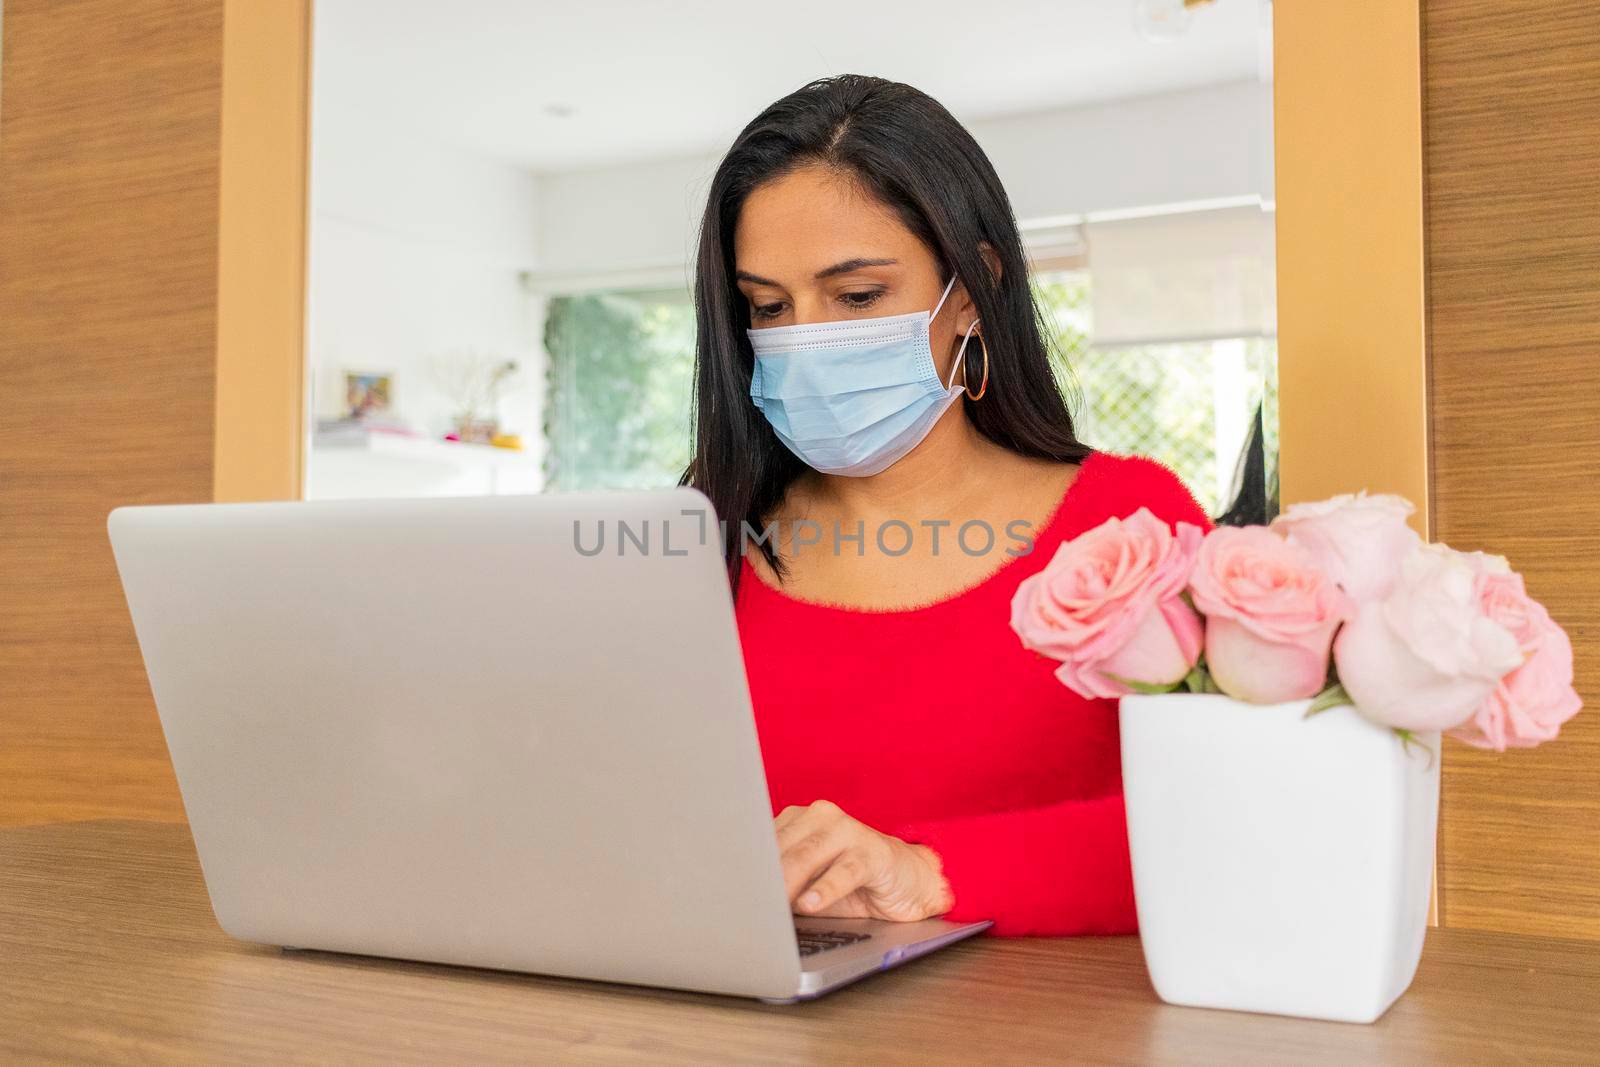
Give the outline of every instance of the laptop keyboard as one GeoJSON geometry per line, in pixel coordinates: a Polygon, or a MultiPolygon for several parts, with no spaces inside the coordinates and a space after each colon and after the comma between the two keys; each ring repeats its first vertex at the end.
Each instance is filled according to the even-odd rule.
{"type": "Polygon", "coordinates": [[[796,934],[799,946],[799,953],[803,958],[836,948],[870,939],[871,935],[866,933],[835,931],[801,930],[797,929],[796,934]]]}

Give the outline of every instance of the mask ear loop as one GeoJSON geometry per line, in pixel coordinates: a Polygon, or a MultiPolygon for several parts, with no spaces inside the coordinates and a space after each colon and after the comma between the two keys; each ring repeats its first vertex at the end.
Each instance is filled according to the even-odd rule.
{"type": "MultiPolygon", "coordinates": [[[[962,346],[953,362],[949,381],[943,384],[947,394],[953,386],[956,370],[962,366],[963,354],[973,326],[979,321],[975,319],[968,329],[967,336],[963,338],[962,346]]],[[[929,323],[930,325],[939,312],[952,289],[957,278],[957,274],[953,274],[943,294],[930,315],[929,323]]]]}
{"type": "Polygon", "coordinates": [[[979,401],[986,392],[989,373],[989,362],[986,343],[980,331],[977,335],[983,350],[983,375],[979,390],[976,394],[972,393],[969,385],[966,381],[964,354],[966,348],[981,320],[975,318],[965,332],[962,343],[953,362],[949,380],[945,385],[946,392],[953,388],[958,368],[962,373],[964,390],[970,399],[979,401]]]}
{"type": "Polygon", "coordinates": [[[952,289],[957,279],[957,275],[953,274],[939,300],[930,314],[929,321],[930,325],[937,315],[952,289]]]}

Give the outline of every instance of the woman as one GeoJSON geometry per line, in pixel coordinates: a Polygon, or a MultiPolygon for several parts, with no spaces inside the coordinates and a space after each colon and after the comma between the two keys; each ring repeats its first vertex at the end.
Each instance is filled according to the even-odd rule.
{"type": "Polygon", "coordinates": [[[816,81],[773,104],[744,129],[714,175],[701,232],[697,266],[696,447],[685,481],[705,492],[724,521],[726,553],[789,896],[796,914],[908,920],[993,918],[1000,934],[1124,932],[1136,927],[1121,792],[1115,701],[1084,701],[1054,680],[1053,663],[1023,649],[1009,626],[1009,602],[1020,580],[1043,565],[1063,540],[1144,505],[1170,523],[1212,524],[1175,474],[1150,459],[1100,453],[1079,442],[1052,373],[1011,206],[991,165],[969,133],[937,102],[907,85],[852,74],[816,81]]]}

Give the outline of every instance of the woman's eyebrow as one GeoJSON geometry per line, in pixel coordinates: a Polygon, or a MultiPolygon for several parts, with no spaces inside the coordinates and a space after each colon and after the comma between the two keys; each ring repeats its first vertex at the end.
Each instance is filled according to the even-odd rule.
{"type": "MultiPolygon", "coordinates": [[[[817,272],[814,276],[814,280],[822,280],[835,275],[845,273],[869,266],[897,265],[899,260],[891,258],[872,258],[856,257],[836,264],[817,272]]],[[[782,288],[781,283],[739,269],[736,273],[736,279],[762,285],[767,285],[782,288]]]]}

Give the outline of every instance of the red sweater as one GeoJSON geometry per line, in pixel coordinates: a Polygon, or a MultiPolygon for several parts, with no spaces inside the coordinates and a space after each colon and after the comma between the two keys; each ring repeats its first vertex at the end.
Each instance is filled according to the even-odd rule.
{"type": "MultiPolygon", "coordinates": [[[[1009,604],[1021,579],[1043,567],[1063,541],[1144,505],[1171,525],[1182,519],[1209,531],[1213,524],[1175,473],[1152,458],[1097,452],[1089,456],[1027,555],[1010,557],[978,585],[925,607],[903,611],[858,610],[797,600],[764,583],[745,561],[735,606],[773,810],[827,798],[860,821],[903,840],[925,844],[939,854],[955,901],[950,920],[994,919],[997,935],[1044,935],[1133,932],[1136,922],[1122,793],[1116,700],[1084,700],[1053,678],[1055,662],[1023,648],[1009,625],[1009,604]]],[[[996,553],[1018,542],[998,536],[996,553]]]]}

